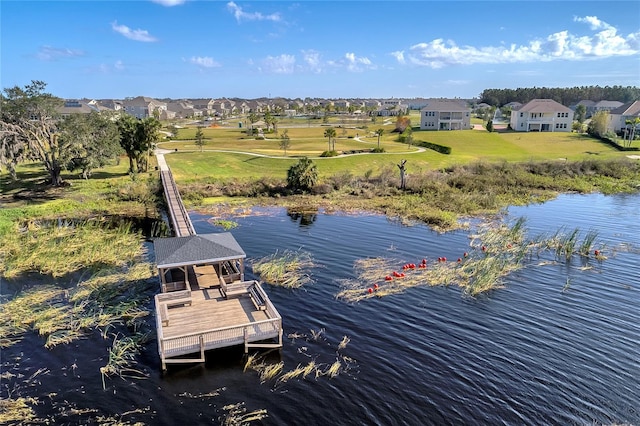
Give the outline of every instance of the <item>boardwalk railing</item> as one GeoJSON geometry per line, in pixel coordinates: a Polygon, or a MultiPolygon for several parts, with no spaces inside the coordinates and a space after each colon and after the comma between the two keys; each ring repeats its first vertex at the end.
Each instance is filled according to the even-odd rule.
{"type": "Polygon", "coordinates": [[[175,234],[179,237],[192,235],[196,234],[192,223],[182,200],[176,184],[171,172],[170,170],[161,170],[161,177],[165,196],[169,210],[169,214],[175,234]]]}

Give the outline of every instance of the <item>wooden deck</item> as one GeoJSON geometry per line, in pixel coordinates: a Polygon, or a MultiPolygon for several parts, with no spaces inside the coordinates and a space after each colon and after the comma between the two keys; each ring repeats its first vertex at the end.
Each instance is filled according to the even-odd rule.
{"type": "Polygon", "coordinates": [[[191,289],[190,299],[181,298],[162,301],[161,297],[172,293],[162,293],[156,296],[156,320],[159,352],[164,370],[167,363],[204,362],[204,351],[228,346],[245,345],[245,352],[251,347],[282,347],[282,320],[279,314],[258,283],[254,281],[246,282],[246,287],[257,286],[264,297],[266,308],[262,310],[256,308],[248,291],[241,295],[233,297],[224,297],[220,285],[191,289]],[[189,354],[199,354],[198,358],[174,358],[189,354]],[[166,318],[161,314],[164,309],[166,318]],[[189,299],[189,304],[184,303],[189,299]]]}

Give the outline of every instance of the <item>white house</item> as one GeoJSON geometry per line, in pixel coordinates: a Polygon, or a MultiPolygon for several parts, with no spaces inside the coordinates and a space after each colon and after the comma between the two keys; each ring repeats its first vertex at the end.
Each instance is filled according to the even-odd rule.
{"type": "Polygon", "coordinates": [[[555,132],[571,132],[574,112],[571,109],[551,99],[534,99],[524,105],[516,110],[512,111],[510,125],[513,130],[527,132],[532,131],[555,132]]]}
{"type": "Polygon", "coordinates": [[[627,120],[632,120],[636,118],[640,118],[640,101],[632,101],[610,111],[610,116],[608,130],[611,130],[617,133],[624,132],[624,129],[629,127],[626,123],[627,120]]]}
{"type": "Polygon", "coordinates": [[[424,107],[420,111],[420,130],[462,130],[471,128],[470,120],[471,110],[464,102],[459,100],[439,99],[428,99],[424,107]]]}

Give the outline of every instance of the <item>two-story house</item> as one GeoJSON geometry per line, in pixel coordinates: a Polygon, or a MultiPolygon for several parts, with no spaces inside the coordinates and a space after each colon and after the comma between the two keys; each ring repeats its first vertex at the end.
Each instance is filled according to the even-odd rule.
{"type": "Polygon", "coordinates": [[[153,116],[156,111],[158,115],[167,110],[167,104],[152,98],[141,96],[139,96],[134,98],[126,99],[122,102],[123,108],[125,112],[135,117],[140,119],[153,116]]]}
{"type": "Polygon", "coordinates": [[[527,132],[531,131],[550,132],[571,132],[574,113],[571,109],[551,99],[534,99],[524,105],[511,113],[510,125],[513,130],[527,132]]]}
{"type": "Polygon", "coordinates": [[[470,120],[471,108],[467,107],[463,101],[446,99],[428,99],[424,107],[420,111],[420,130],[462,130],[471,128],[470,120]]]}
{"type": "Polygon", "coordinates": [[[617,133],[623,133],[629,126],[626,122],[629,120],[633,120],[640,117],[640,101],[632,101],[610,111],[608,130],[611,130],[617,133]]]}

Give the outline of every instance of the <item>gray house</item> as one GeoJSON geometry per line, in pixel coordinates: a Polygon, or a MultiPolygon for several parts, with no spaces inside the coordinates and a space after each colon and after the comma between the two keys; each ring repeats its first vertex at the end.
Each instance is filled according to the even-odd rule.
{"type": "Polygon", "coordinates": [[[426,106],[420,110],[421,119],[420,122],[420,130],[462,130],[471,128],[470,120],[471,110],[463,101],[446,99],[431,99],[426,102],[426,106]]]}

